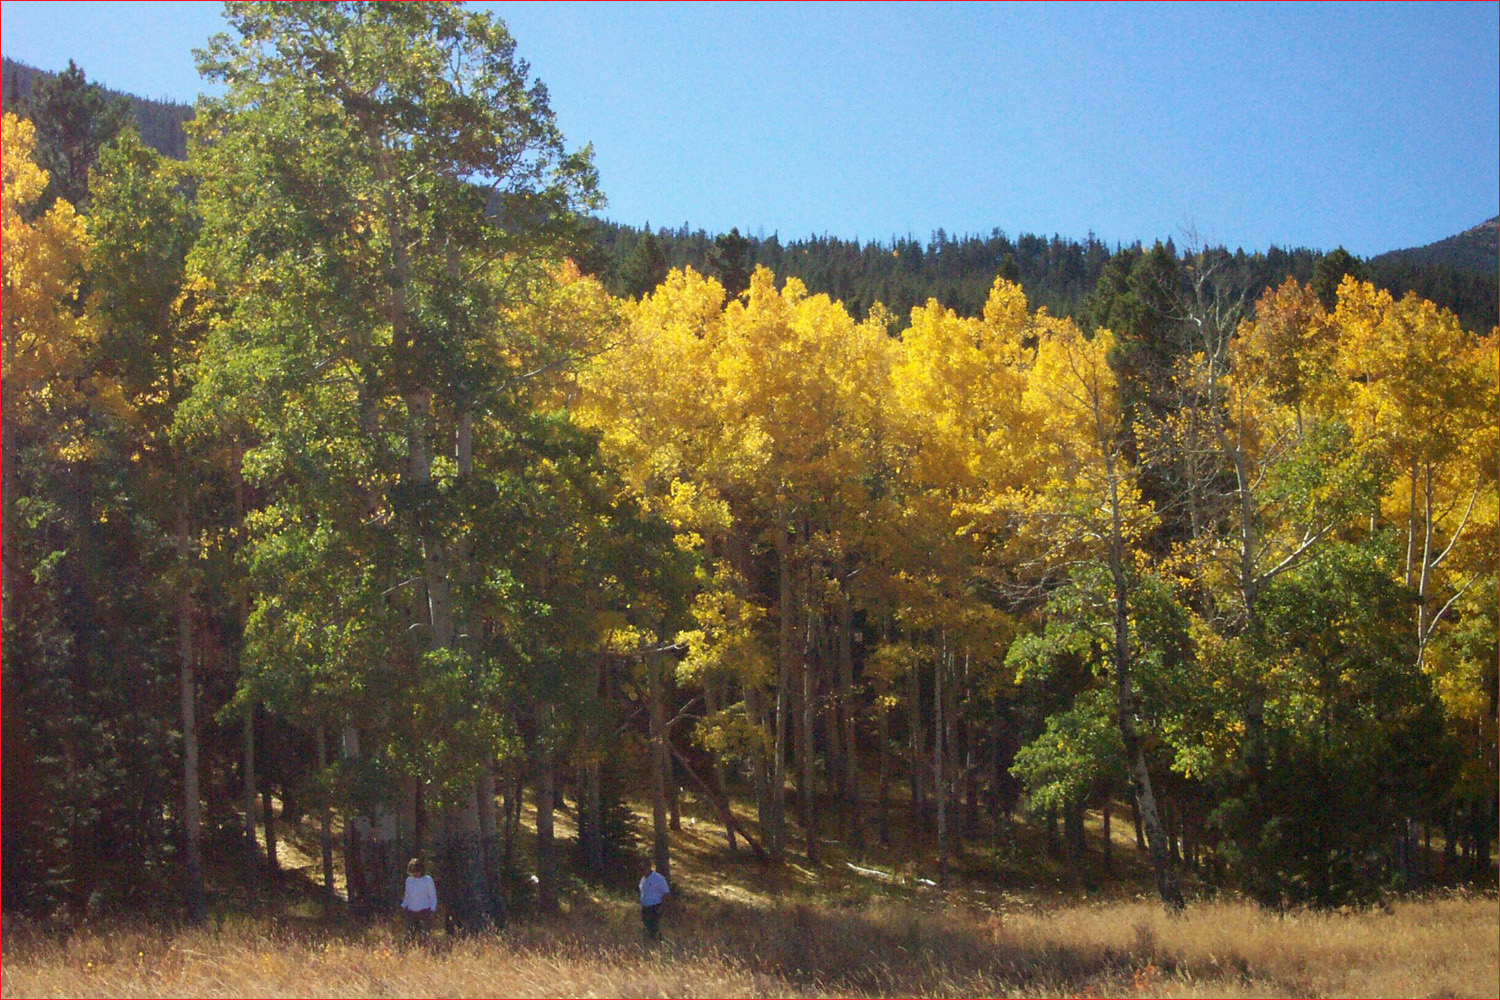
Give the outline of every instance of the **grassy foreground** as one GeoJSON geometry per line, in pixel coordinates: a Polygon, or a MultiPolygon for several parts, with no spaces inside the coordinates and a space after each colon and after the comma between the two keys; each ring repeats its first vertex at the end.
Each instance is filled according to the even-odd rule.
{"type": "Polygon", "coordinates": [[[115,927],[60,936],[13,925],[5,936],[0,995],[19,996],[911,996],[1497,996],[1497,904],[1493,896],[1453,896],[1395,903],[1388,911],[1276,916],[1239,902],[1200,903],[1176,920],[1145,900],[1063,905],[1012,903],[1004,912],[876,900],[852,906],[756,905],[706,897],[683,903],[668,917],[664,944],[645,946],[635,910],[625,903],[584,902],[552,921],[519,921],[505,933],[449,940],[439,933],[425,946],[406,946],[393,925],[354,929],[291,917],[233,917],[201,929],[115,927]]]}

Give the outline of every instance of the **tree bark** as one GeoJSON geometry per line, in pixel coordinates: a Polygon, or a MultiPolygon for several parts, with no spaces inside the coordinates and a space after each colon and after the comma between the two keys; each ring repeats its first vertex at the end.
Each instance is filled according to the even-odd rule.
{"type": "Polygon", "coordinates": [[[1184,899],[1174,871],[1156,805],[1142,741],[1136,728],[1129,626],[1128,591],[1124,560],[1124,534],[1119,479],[1109,436],[1100,431],[1100,441],[1104,456],[1109,495],[1110,528],[1108,562],[1113,585],[1112,606],[1113,643],[1112,656],[1117,698],[1116,713],[1134,793],[1137,800],[1152,861],[1158,892],[1164,906],[1170,911],[1180,911],[1184,906],[1184,899]]]}
{"type": "MultiPolygon", "coordinates": [[[[535,792],[536,814],[538,885],[538,908],[546,913],[556,912],[558,907],[558,876],[554,830],[554,761],[550,741],[550,725],[538,727],[537,784],[535,792]]],[[[551,706],[538,706],[538,713],[550,724],[551,706]]]]}
{"type": "Polygon", "coordinates": [[[1113,793],[1112,791],[1104,796],[1101,805],[1103,848],[1103,867],[1106,874],[1111,874],[1113,870],[1113,852],[1112,843],[1111,812],[1113,793]]]}
{"type": "Polygon", "coordinates": [[[769,856],[751,834],[743,829],[733,815],[727,795],[721,790],[716,790],[708,786],[677,748],[669,742],[667,746],[671,754],[682,767],[690,779],[701,789],[716,808],[725,827],[732,835],[736,830],[744,838],[758,858],[764,861],[770,860],[769,856]]]}
{"type": "MultiPolygon", "coordinates": [[[[713,677],[706,677],[704,685],[705,710],[711,717],[719,711],[720,700],[718,692],[720,681],[713,677]]],[[[714,752],[711,756],[712,772],[717,786],[727,797],[728,787],[726,769],[720,755],[714,752]]],[[[736,822],[725,822],[725,834],[731,853],[737,853],[738,847],[736,840],[736,822]]],[[[689,768],[689,776],[693,774],[689,768]]]]}
{"type": "Polygon", "coordinates": [[[944,677],[947,656],[946,637],[945,632],[935,670],[933,707],[934,711],[933,784],[936,804],[938,873],[937,881],[940,888],[946,886],[948,853],[946,818],[946,801],[944,771],[944,710],[943,699],[944,677]]]}
{"type": "Polygon", "coordinates": [[[258,870],[258,845],[256,835],[255,802],[256,798],[255,769],[254,708],[252,705],[245,714],[242,726],[242,745],[243,773],[242,806],[244,817],[244,831],[246,854],[248,860],[247,875],[253,884],[258,870]]]}
{"type": "MultiPolygon", "coordinates": [[[[806,854],[809,862],[816,862],[818,855],[815,808],[814,765],[814,724],[816,709],[816,676],[814,662],[813,636],[814,622],[812,612],[808,607],[801,664],[801,678],[800,721],[797,745],[797,754],[799,763],[798,796],[799,813],[804,832],[806,854]]],[[[804,590],[804,606],[808,604],[804,590]]]]}
{"type": "Polygon", "coordinates": [[[663,653],[651,652],[645,656],[648,679],[649,717],[652,769],[653,813],[653,855],[657,871],[670,881],[670,849],[667,810],[666,772],[668,761],[665,743],[665,724],[659,661],[663,653]]]}
{"type": "Polygon", "coordinates": [[[179,564],[183,577],[178,583],[177,616],[181,703],[180,707],[183,738],[183,868],[185,902],[188,920],[193,923],[201,923],[207,915],[201,848],[201,798],[199,784],[199,748],[196,721],[196,693],[193,604],[188,574],[190,542],[185,498],[180,498],[177,522],[177,544],[179,564]]]}
{"type": "MultiPolygon", "coordinates": [[[[320,808],[320,837],[323,883],[323,899],[325,916],[331,916],[335,902],[334,867],[331,815],[331,803],[325,793],[320,808]]],[[[320,722],[316,729],[316,742],[317,764],[320,776],[326,775],[328,764],[325,726],[320,722]]]]}
{"type": "Polygon", "coordinates": [[[859,761],[853,679],[853,612],[849,594],[843,593],[839,601],[839,700],[840,716],[843,726],[843,795],[849,821],[848,836],[857,851],[863,843],[858,777],[859,761]]]}
{"type": "Polygon", "coordinates": [[[772,854],[779,860],[785,852],[785,767],[790,708],[790,690],[793,654],[793,609],[790,548],[786,525],[786,513],[783,508],[775,533],[779,572],[779,611],[780,625],[778,651],[778,678],[775,706],[775,734],[770,782],[773,821],[767,837],[772,854]]]}
{"type": "Polygon", "coordinates": [[[925,736],[921,708],[919,664],[914,657],[908,679],[908,701],[910,763],[909,776],[911,791],[912,828],[914,832],[924,825],[927,810],[925,798],[925,783],[923,777],[926,761],[925,736]]]}

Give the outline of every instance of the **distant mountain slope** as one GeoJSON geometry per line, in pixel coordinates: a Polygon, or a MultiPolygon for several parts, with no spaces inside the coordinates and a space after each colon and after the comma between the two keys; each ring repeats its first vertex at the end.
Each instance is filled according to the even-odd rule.
{"type": "Polygon", "coordinates": [[[1500,217],[1496,217],[1450,237],[1424,246],[1391,251],[1370,259],[1375,266],[1394,264],[1437,265],[1463,271],[1493,275],[1500,273],[1500,217]]]}
{"type": "MultiPolygon", "coordinates": [[[[146,143],[164,155],[178,159],[186,158],[186,145],[183,124],[194,116],[192,107],[178,102],[151,100],[105,88],[108,94],[128,101],[138,130],[146,143]]],[[[0,70],[0,92],[3,96],[6,110],[10,112],[13,99],[26,97],[38,79],[49,78],[56,75],[6,57],[0,70]]]]}
{"type": "MultiPolygon", "coordinates": [[[[829,293],[861,317],[878,300],[902,316],[931,297],[967,315],[978,315],[997,273],[1021,282],[1033,306],[1046,306],[1054,315],[1079,316],[1107,263],[1122,251],[1139,253],[1143,246],[1109,248],[1091,235],[1083,240],[1023,234],[1011,239],[997,229],[987,235],[950,236],[939,229],[927,243],[909,236],[887,242],[851,240],[825,235],[782,242],[776,235],[747,237],[748,263],[769,265],[780,277],[798,276],[815,292],[829,293]]],[[[1496,218],[1429,246],[1388,252],[1366,261],[1370,279],[1397,295],[1413,292],[1455,312],[1466,329],[1486,332],[1496,326],[1500,284],[1496,218]]],[[[639,294],[626,288],[625,271],[645,229],[594,219],[590,243],[580,263],[616,293],[639,294]]],[[[144,141],[165,155],[184,159],[186,151],[183,124],[194,115],[190,105],[107,91],[128,101],[144,141]]],[[[1308,282],[1321,253],[1303,248],[1272,248],[1263,252],[1237,251],[1231,256],[1241,277],[1254,293],[1289,276],[1308,282]]],[[[665,266],[689,265],[708,271],[713,235],[684,225],[678,229],[655,229],[665,266]]],[[[5,57],[0,89],[7,104],[28,94],[37,79],[55,75],[5,57]]]]}

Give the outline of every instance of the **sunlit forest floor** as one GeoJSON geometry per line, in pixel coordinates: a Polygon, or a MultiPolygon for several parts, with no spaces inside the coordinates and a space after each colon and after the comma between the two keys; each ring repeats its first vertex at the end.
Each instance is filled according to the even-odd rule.
{"type": "MultiPolygon", "coordinates": [[[[624,865],[606,887],[569,879],[560,915],[545,917],[529,912],[522,890],[506,930],[457,938],[438,931],[424,944],[409,944],[393,921],[360,926],[321,913],[313,825],[285,826],[277,886],[250,892],[230,865],[212,864],[213,918],[201,928],[115,917],[48,926],[6,920],[0,990],[2,996],[1158,996],[1500,996],[1499,909],[1493,889],[1447,888],[1357,911],[1271,914],[1237,898],[1213,898],[1200,887],[1183,917],[1168,917],[1153,900],[1129,822],[1114,822],[1114,876],[1080,875],[1038,850],[1041,831],[1018,824],[1011,850],[971,843],[956,861],[946,889],[931,885],[931,858],[917,864],[903,854],[901,825],[892,825],[890,846],[871,844],[852,866],[839,842],[825,838],[818,863],[807,862],[798,838],[788,865],[769,870],[744,848],[730,856],[722,829],[688,804],[673,842],[673,890],[661,945],[646,945],[630,891],[637,874],[624,865]]],[[[1096,816],[1084,869],[1098,871],[1102,858],[1096,816]]],[[[559,815],[559,837],[572,835],[566,811],[559,815]]]]}

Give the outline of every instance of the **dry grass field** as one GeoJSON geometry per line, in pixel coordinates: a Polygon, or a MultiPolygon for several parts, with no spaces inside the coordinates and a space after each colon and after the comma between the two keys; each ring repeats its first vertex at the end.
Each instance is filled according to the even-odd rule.
{"type": "MultiPolygon", "coordinates": [[[[102,920],[44,927],[6,917],[0,960],[0,997],[356,996],[746,996],[1320,996],[1500,997],[1500,912],[1494,890],[1452,890],[1347,913],[1270,913],[1240,900],[1198,898],[1180,918],[1169,918],[1149,895],[1150,878],[1124,824],[1116,824],[1115,876],[1091,887],[1043,856],[1038,831],[1018,828],[1021,850],[985,851],[973,845],[956,860],[947,892],[931,885],[927,863],[902,850],[903,830],[885,847],[870,847],[852,867],[831,840],[817,865],[796,854],[778,869],[727,852],[720,829],[685,801],[683,829],[673,834],[673,892],[661,945],[646,946],[629,890],[637,874],[623,869],[612,889],[569,881],[561,914],[546,918],[519,912],[503,932],[454,938],[438,932],[424,945],[408,945],[396,924],[360,926],[322,916],[317,894],[316,834],[310,823],[283,827],[282,879],[275,893],[247,894],[223,864],[210,864],[215,916],[204,928],[102,920]]],[[[559,813],[558,836],[572,835],[570,816],[559,813]]]]}
{"type": "Polygon", "coordinates": [[[233,917],[197,930],[116,926],[61,936],[13,925],[5,936],[0,991],[5,997],[331,996],[745,996],[1337,996],[1496,997],[1498,911],[1494,897],[1453,895],[1357,913],[1271,915],[1239,902],[1200,903],[1174,920],[1146,901],[974,908],[877,900],[854,906],[760,905],[708,898],[682,902],[668,918],[664,943],[645,946],[634,910],[627,903],[578,903],[556,919],[519,921],[503,933],[406,945],[392,925],[353,929],[295,917],[233,917]]]}

